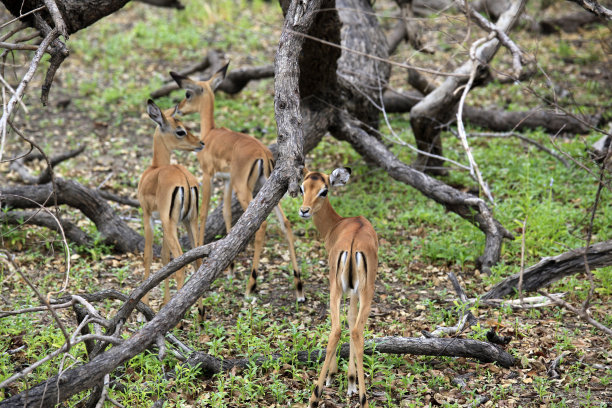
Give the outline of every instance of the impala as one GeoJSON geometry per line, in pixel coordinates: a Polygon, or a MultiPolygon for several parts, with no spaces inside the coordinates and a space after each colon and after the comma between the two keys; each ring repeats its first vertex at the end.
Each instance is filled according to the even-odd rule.
{"type": "MultiPolygon", "coordinates": [[[[231,200],[232,189],[244,210],[252,200],[254,187],[262,185],[269,176],[274,166],[272,153],[263,143],[251,136],[221,127],[215,127],[214,116],[214,91],[224,80],[229,62],[206,81],[195,81],[174,72],[169,73],[180,87],[186,90],[185,99],[178,104],[178,111],[182,114],[199,113],[201,122],[201,139],[207,147],[196,155],[203,173],[202,182],[202,202],[200,212],[199,244],[203,245],[207,215],[209,208],[213,175],[221,173],[229,175],[225,183],[223,213],[227,233],[232,228],[231,200]]],[[[294,241],[291,225],[278,204],[274,210],[288,242],[293,271],[296,298],[299,303],[305,301],[302,283],[294,249],[294,241]]],[[[246,291],[246,297],[252,296],[257,288],[257,273],[267,225],[265,220],[255,235],[252,268],[246,291]]],[[[233,275],[233,263],[228,274],[233,275]]]]}
{"type": "MultiPolygon", "coordinates": [[[[198,231],[198,194],[197,179],[184,167],[170,162],[172,150],[194,151],[198,152],[203,149],[204,143],[184,127],[181,122],[172,117],[177,108],[163,113],[152,100],[148,100],[147,111],[150,117],[157,125],[153,138],[153,157],[151,165],[143,172],[138,185],[138,199],[142,207],[145,238],[144,258],[145,280],[149,276],[152,258],[153,228],[153,214],[159,215],[163,229],[162,262],[166,265],[170,260],[170,254],[176,258],[182,254],[177,231],[178,225],[182,222],[186,227],[192,247],[196,247],[196,239],[198,231]]],[[[182,287],[185,279],[184,268],[176,272],[178,290],[182,287]]],[[[165,281],[164,304],[169,300],[169,277],[165,281]]],[[[148,294],[142,300],[148,304],[148,294]]],[[[197,266],[201,265],[201,260],[197,260],[197,266]]]]}
{"type": "Polygon", "coordinates": [[[365,390],[363,360],[364,338],[364,327],[369,314],[374,293],[374,286],[378,264],[378,241],[376,233],[368,220],[361,216],[344,218],[336,213],[328,200],[328,192],[331,187],[346,185],[351,173],[350,168],[337,168],[329,176],[319,172],[310,172],[304,169],[304,177],[301,192],[303,196],[303,203],[299,210],[299,216],[304,219],[312,218],[315,226],[324,240],[328,255],[330,294],[331,331],[329,336],[325,360],[310,400],[310,407],[317,407],[321,398],[324,381],[327,375],[327,386],[331,385],[332,377],[337,371],[336,351],[341,334],[340,315],[340,306],[344,294],[348,294],[350,298],[348,317],[350,332],[350,353],[348,369],[348,396],[357,393],[356,380],[358,378],[360,407],[368,407],[365,390]]]}

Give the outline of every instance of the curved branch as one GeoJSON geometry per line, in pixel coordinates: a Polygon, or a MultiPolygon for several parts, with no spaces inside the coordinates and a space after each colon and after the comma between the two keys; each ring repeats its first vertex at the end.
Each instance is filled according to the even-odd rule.
{"type": "Polygon", "coordinates": [[[486,236],[485,251],[478,261],[483,271],[489,273],[490,267],[499,260],[503,238],[513,238],[512,234],[491,216],[486,206],[478,198],[450,187],[442,182],[419,171],[402,162],[378,140],[371,136],[360,127],[358,122],[351,118],[346,114],[340,114],[337,126],[332,131],[335,137],[349,142],[362,155],[386,171],[392,177],[417,189],[426,196],[432,199],[472,223],[484,232],[486,236]]]}
{"type": "MultiPolygon", "coordinates": [[[[58,178],[56,184],[57,204],[65,204],[78,209],[86,216],[94,222],[105,242],[121,252],[133,252],[144,249],[144,239],[115,214],[113,210],[97,192],[86,187],[75,181],[58,178]]],[[[12,186],[0,187],[0,196],[6,208],[31,208],[35,205],[31,201],[42,205],[53,192],[52,184],[48,183],[43,185],[29,186],[12,186]]]]}
{"type": "MultiPolygon", "coordinates": [[[[57,223],[58,219],[46,212],[42,211],[10,211],[6,212],[0,212],[0,221],[9,223],[15,225],[22,225],[23,223],[41,226],[60,232],[59,227],[57,223]]],[[[93,244],[93,240],[82,230],[75,224],[69,221],[63,219],[59,219],[62,228],[66,238],[70,241],[84,247],[89,247],[93,244]]]]}
{"type": "MultiPolygon", "coordinates": [[[[494,362],[504,367],[511,367],[517,362],[514,357],[502,349],[490,343],[471,339],[449,338],[418,338],[396,337],[382,337],[366,342],[364,346],[364,354],[369,355],[376,353],[389,354],[402,354],[461,357],[473,358],[485,363],[494,362]]],[[[253,359],[246,358],[238,359],[221,359],[202,352],[195,352],[189,358],[186,363],[192,367],[197,367],[203,375],[209,377],[221,372],[229,371],[235,368],[245,368],[252,364],[259,365],[286,357],[279,354],[274,354],[253,359]]],[[[298,352],[295,359],[302,363],[317,363],[325,360],[326,350],[320,350],[302,351],[298,352]]],[[[338,353],[340,357],[346,359],[349,355],[349,344],[345,343],[340,346],[338,353]]]]}
{"type": "MultiPolygon", "coordinates": [[[[584,248],[575,249],[553,257],[547,257],[524,271],[522,289],[527,292],[532,292],[549,285],[569,275],[585,271],[585,253],[590,268],[595,269],[612,265],[612,240],[608,240],[590,246],[586,252],[584,248]]],[[[500,299],[517,291],[520,272],[505,279],[497,284],[480,298],[482,299],[500,299]]]]}

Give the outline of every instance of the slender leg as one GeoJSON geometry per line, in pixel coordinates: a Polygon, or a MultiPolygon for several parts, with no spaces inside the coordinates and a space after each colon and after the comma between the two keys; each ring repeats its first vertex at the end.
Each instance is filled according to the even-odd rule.
{"type": "MultiPolygon", "coordinates": [[[[251,297],[256,289],[256,285],[257,275],[261,253],[265,239],[265,234],[267,226],[267,221],[264,221],[258,230],[255,235],[254,249],[254,253],[251,272],[244,297],[251,297]]],[[[234,186],[238,199],[243,209],[246,210],[246,209],[253,198],[250,190],[248,190],[248,186],[245,185],[241,187],[234,186]]]]}
{"type": "Polygon", "coordinates": [[[341,332],[340,319],[340,302],[342,298],[342,289],[338,287],[335,283],[332,282],[330,290],[330,304],[331,330],[326,351],[326,356],[325,360],[309,402],[309,406],[312,408],[317,407],[321,398],[322,393],[325,380],[333,359],[336,359],[336,351],[341,332]]]}
{"type": "MultiPolygon", "coordinates": [[[[163,265],[167,265],[170,260],[170,251],[168,245],[166,234],[164,233],[162,244],[161,256],[163,265]]],[[[164,288],[164,292],[163,303],[164,305],[168,302],[170,297],[169,292],[169,277],[165,279],[164,288]]]]}
{"type": "Polygon", "coordinates": [[[209,209],[211,193],[211,183],[212,181],[211,176],[205,173],[202,177],[202,184],[201,188],[202,194],[202,200],[199,214],[200,216],[200,225],[198,239],[198,246],[204,245],[205,230],[207,217],[209,209]]]}
{"type": "MultiPolygon", "coordinates": [[[[349,397],[357,393],[357,371],[355,362],[356,356],[356,347],[351,336],[350,343],[350,351],[348,367],[348,385],[347,394],[349,397]]],[[[348,318],[349,327],[351,334],[354,328],[357,316],[358,308],[357,310],[359,297],[356,293],[351,293],[348,318]]]]}
{"type": "MultiPolygon", "coordinates": [[[[177,233],[177,225],[174,221],[162,219],[162,226],[164,230],[164,245],[167,249],[162,251],[162,256],[164,255],[164,251],[167,259],[162,259],[165,265],[170,261],[169,256],[171,254],[173,258],[177,258],[182,255],[182,252],[177,233]]],[[[185,268],[183,267],[175,273],[177,284],[177,289],[180,290],[184,284],[185,278],[185,268]]],[[[168,279],[166,281],[166,286],[164,296],[164,305],[168,302],[170,297],[168,279]]]]}
{"type": "Polygon", "coordinates": [[[282,229],[285,234],[288,243],[293,270],[295,294],[296,294],[296,302],[304,302],[305,298],[304,293],[300,270],[298,266],[295,250],[294,241],[294,236],[292,232],[290,220],[288,220],[279,204],[274,209],[282,229]]]}
{"type": "MultiPolygon", "coordinates": [[[[187,230],[190,241],[193,249],[196,245],[195,240],[197,236],[198,229],[197,222],[197,216],[193,215],[191,219],[184,223],[187,230]]],[[[198,308],[198,322],[202,322],[204,317],[204,307],[203,300],[204,299],[200,298],[200,304],[198,308]]],[[[202,263],[202,259],[197,259],[194,266],[196,273],[202,263]]]]}
{"type": "Polygon", "coordinates": [[[248,297],[254,296],[253,295],[256,290],[257,282],[257,274],[259,266],[260,257],[265,239],[265,235],[267,226],[267,221],[264,221],[255,235],[254,250],[254,254],[252,264],[252,268],[247,287],[245,296],[248,297]]]}
{"type": "MultiPolygon", "coordinates": [[[[144,260],[144,281],[148,278],[150,274],[150,269],[152,261],[153,229],[151,215],[147,212],[143,212],[143,221],[145,241],[144,254],[143,256],[144,260]]],[[[147,293],[142,299],[143,303],[149,305],[149,294],[147,293]]]]}
{"type": "Polygon", "coordinates": [[[366,288],[360,293],[359,310],[355,325],[351,331],[351,341],[355,347],[355,357],[357,369],[360,407],[363,408],[368,408],[368,403],[366,393],[365,379],[363,363],[364,335],[364,327],[370,312],[371,303],[373,295],[373,288],[366,288]]]}
{"type": "MultiPolygon", "coordinates": [[[[231,179],[225,181],[224,189],[223,206],[222,211],[225,224],[226,228],[226,233],[229,233],[232,227],[232,217],[231,200],[232,196],[231,179]]],[[[227,273],[228,278],[234,278],[234,263],[233,259],[228,268],[227,273]]]]}

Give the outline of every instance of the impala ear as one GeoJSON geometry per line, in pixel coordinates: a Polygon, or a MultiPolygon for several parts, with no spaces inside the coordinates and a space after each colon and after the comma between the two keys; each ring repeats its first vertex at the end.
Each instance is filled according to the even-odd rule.
{"type": "Polygon", "coordinates": [[[166,120],[164,116],[159,107],[155,104],[153,100],[149,99],[147,102],[147,111],[151,119],[155,122],[161,127],[163,128],[166,124],[166,120]]]}
{"type": "Polygon", "coordinates": [[[213,91],[213,92],[218,88],[225,78],[229,64],[229,60],[227,64],[226,64],[221,68],[209,79],[210,83],[210,86],[213,91]]]}
{"type": "Polygon", "coordinates": [[[203,88],[190,78],[181,75],[173,71],[170,71],[170,75],[179,86],[183,89],[190,90],[196,93],[203,93],[203,88]]]}
{"type": "Polygon", "coordinates": [[[302,174],[302,178],[306,178],[305,177],[309,172],[309,170],[305,167],[303,167],[302,174]]]}
{"type": "Polygon", "coordinates": [[[347,183],[350,177],[351,169],[347,167],[340,167],[342,168],[337,168],[333,171],[329,177],[329,182],[332,187],[343,186],[347,183]]]}

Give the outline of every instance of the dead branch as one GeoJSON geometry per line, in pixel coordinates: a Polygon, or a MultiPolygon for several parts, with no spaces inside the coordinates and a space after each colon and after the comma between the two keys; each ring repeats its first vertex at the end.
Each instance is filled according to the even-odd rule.
{"type": "Polygon", "coordinates": [[[612,330],[606,326],[595,320],[589,315],[588,311],[581,309],[576,308],[567,302],[561,299],[550,296],[544,291],[541,290],[537,292],[541,294],[541,295],[549,297],[554,303],[567,309],[572,312],[578,316],[586,322],[592,325],[606,334],[612,337],[612,330]]]}
{"type": "MultiPolygon", "coordinates": [[[[273,77],[274,73],[274,69],[273,65],[264,65],[266,66],[254,67],[246,67],[235,69],[229,72],[224,80],[221,84],[218,89],[229,94],[235,94],[241,91],[250,81],[273,77]]],[[[177,84],[174,81],[167,84],[150,94],[152,98],[157,98],[168,95],[172,91],[179,89],[177,84]]],[[[207,56],[204,62],[198,64],[197,67],[205,67],[204,69],[214,65],[209,63],[211,57],[207,56]],[[208,64],[203,63],[208,61],[208,64]]],[[[193,68],[192,68],[186,71],[193,71],[193,68]]],[[[205,78],[197,78],[199,80],[205,78]]]]}
{"type": "MultiPolygon", "coordinates": [[[[453,72],[454,76],[448,76],[445,81],[410,110],[410,121],[419,149],[427,152],[442,156],[441,128],[440,124],[447,123],[452,117],[455,112],[455,107],[459,99],[456,90],[464,85],[476,67],[480,74],[496,53],[500,45],[500,40],[496,37],[481,44],[474,53],[475,58],[467,61],[453,72]]],[[[500,31],[507,32],[513,27],[523,10],[526,0],[515,0],[507,11],[501,15],[496,25],[500,31]]],[[[420,155],[416,158],[415,167],[420,170],[424,168],[434,172],[445,173],[441,169],[443,163],[426,156],[420,155]]]]}
{"type": "Polygon", "coordinates": [[[604,21],[602,18],[588,11],[578,11],[580,12],[570,14],[555,18],[545,19],[535,23],[532,30],[540,32],[543,34],[552,34],[557,32],[560,30],[571,33],[576,32],[582,27],[595,23],[604,21]]]}
{"type": "MultiPolygon", "coordinates": [[[[371,356],[374,352],[384,354],[404,354],[438,356],[447,356],[473,358],[485,363],[494,362],[504,367],[512,367],[515,363],[515,358],[503,350],[489,343],[470,339],[448,338],[419,338],[397,337],[384,337],[365,342],[364,353],[371,356]]],[[[186,362],[193,367],[198,367],[202,375],[209,377],[221,372],[229,371],[235,368],[244,368],[251,364],[261,365],[267,362],[279,359],[284,356],[278,354],[252,359],[227,359],[223,360],[201,352],[194,352],[186,362]]],[[[312,350],[297,352],[296,360],[302,363],[316,363],[325,360],[326,350],[312,350]]],[[[345,343],[340,346],[338,354],[342,358],[346,359],[349,355],[349,344],[345,343]]]]}
{"type": "Polygon", "coordinates": [[[505,31],[489,21],[473,8],[467,6],[467,1],[463,0],[458,3],[464,13],[469,13],[470,17],[483,29],[495,34],[499,40],[511,53],[513,57],[513,63],[514,77],[518,78],[522,70],[522,66],[521,59],[523,55],[519,48],[514,41],[512,41],[505,31]]]}
{"type": "MultiPolygon", "coordinates": [[[[119,217],[115,213],[103,198],[94,190],[90,189],[75,181],[58,178],[56,182],[57,187],[55,191],[58,205],[65,204],[78,209],[87,217],[94,222],[105,243],[114,247],[121,252],[134,252],[142,249],[144,245],[144,238],[134,231],[119,217]]],[[[44,204],[54,191],[50,183],[40,185],[30,186],[0,186],[0,199],[3,203],[3,208],[16,209],[31,208],[44,204]]]]}
{"type": "Polygon", "coordinates": [[[485,233],[486,239],[484,254],[479,258],[479,264],[483,271],[488,272],[491,266],[499,260],[503,238],[509,238],[513,235],[503,227],[497,220],[493,219],[489,211],[484,211],[486,207],[478,198],[455,189],[434,178],[414,169],[402,162],[384,146],[381,142],[364,131],[358,122],[345,115],[339,114],[339,127],[332,130],[335,137],[349,142],[363,156],[388,172],[390,176],[417,189],[422,193],[475,225],[485,233]]]}
{"type": "Polygon", "coordinates": [[[58,34],[57,30],[52,30],[44,39],[36,51],[31,61],[28,69],[21,81],[15,92],[7,104],[3,111],[3,115],[0,119],[0,132],[1,136],[0,147],[0,162],[2,159],[6,132],[9,119],[12,114],[17,102],[21,100],[29,83],[33,77],[45,52],[51,43],[57,38],[58,34]]]}
{"type": "Polygon", "coordinates": [[[60,228],[57,221],[59,222],[67,240],[71,241],[80,246],[88,248],[93,244],[93,239],[75,224],[67,220],[60,218],[59,219],[44,211],[10,211],[6,212],[0,212],[0,221],[15,225],[30,224],[47,228],[60,233],[60,228]]]}
{"type": "MultiPolygon", "coordinates": [[[[536,264],[526,269],[524,273],[523,290],[527,292],[532,292],[549,285],[566,276],[585,271],[584,260],[585,248],[578,248],[553,257],[546,257],[536,264]]],[[[591,269],[596,269],[612,265],[612,240],[609,240],[591,245],[586,252],[589,265],[591,269]]],[[[481,297],[481,299],[499,299],[516,292],[519,278],[519,274],[517,273],[501,281],[481,297]]]]}
{"type": "MultiPolygon", "coordinates": [[[[542,128],[553,134],[561,131],[569,133],[582,134],[590,132],[590,128],[579,120],[567,114],[537,108],[526,111],[505,111],[492,107],[483,109],[465,105],[463,118],[471,125],[489,129],[496,132],[510,132],[528,129],[542,128]]],[[[384,95],[384,104],[388,113],[403,113],[408,112],[422,100],[423,96],[417,93],[407,93],[395,91],[387,91],[384,95]]],[[[436,124],[441,128],[454,122],[450,118],[448,122],[436,124]]],[[[592,123],[597,119],[594,118],[586,118],[587,122],[592,123]]]]}
{"type": "MultiPolygon", "coordinates": [[[[84,145],[77,149],[51,157],[48,161],[47,167],[37,176],[33,176],[28,168],[23,164],[25,163],[40,158],[44,157],[42,154],[30,155],[24,157],[13,161],[10,166],[10,170],[15,171],[20,176],[21,180],[24,184],[32,185],[43,184],[50,182],[52,178],[52,169],[57,165],[69,159],[77,156],[85,150],[86,146],[84,145]]],[[[33,142],[28,140],[29,144],[33,142]]]]}
{"type": "Polygon", "coordinates": [[[456,276],[452,271],[447,275],[460,300],[463,304],[461,307],[461,316],[455,326],[451,327],[438,326],[432,333],[424,333],[425,337],[429,338],[436,337],[440,337],[445,334],[452,335],[460,333],[464,330],[467,325],[471,326],[477,323],[477,318],[468,310],[468,299],[456,276]]]}
{"type": "Polygon", "coordinates": [[[607,20],[612,20],[612,11],[606,8],[601,5],[596,1],[592,0],[569,0],[579,5],[588,11],[594,14],[607,20]]]}

